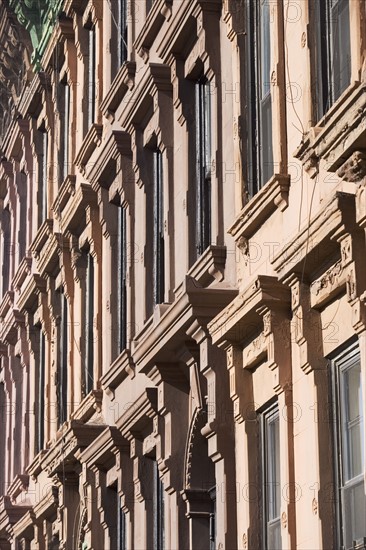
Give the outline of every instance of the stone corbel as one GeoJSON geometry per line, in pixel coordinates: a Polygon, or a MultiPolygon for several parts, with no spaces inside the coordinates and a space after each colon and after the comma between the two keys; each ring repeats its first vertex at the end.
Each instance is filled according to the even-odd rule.
{"type": "Polygon", "coordinates": [[[300,365],[303,371],[308,374],[314,370],[326,368],[326,362],[323,356],[323,340],[320,313],[312,307],[312,301],[317,288],[303,281],[301,275],[294,274],[287,281],[291,288],[292,296],[292,309],[293,315],[291,323],[291,342],[295,341],[299,347],[300,357],[300,365]]]}
{"type": "MultiPolygon", "coordinates": [[[[172,493],[179,486],[179,475],[171,468],[172,458],[180,449],[180,439],[174,434],[172,429],[176,421],[182,421],[186,413],[186,393],[188,390],[188,381],[179,363],[170,363],[157,363],[148,373],[149,378],[153,381],[158,393],[158,414],[154,419],[154,427],[153,431],[155,435],[156,445],[156,458],[159,463],[159,469],[164,478],[164,488],[167,493],[172,493]]],[[[193,357],[189,356],[188,361],[194,361],[193,357]]]]}
{"type": "Polygon", "coordinates": [[[224,15],[223,19],[226,24],[227,28],[227,36],[232,43],[238,35],[243,35],[245,32],[245,4],[242,2],[238,2],[235,0],[224,0],[224,15]]]}
{"type": "Polygon", "coordinates": [[[125,513],[134,509],[134,494],[133,471],[133,464],[130,455],[130,453],[120,449],[116,449],[115,452],[118,483],[118,492],[121,498],[122,509],[125,513]]]}
{"type": "MultiPolygon", "coordinates": [[[[227,367],[229,372],[230,388],[230,396],[233,402],[233,407],[234,419],[236,423],[242,423],[245,419],[241,405],[242,393],[247,388],[246,379],[248,375],[248,371],[244,369],[243,360],[243,351],[240,346],[237,346],[228,344],[226,352],[227,356],[227,367]]],[[[245,397],[243,402],[246,402],[245,397]]]]}
{"type": "MultiPolygon", "coordinates": [[[[63,284],[65,295],[68,299],[72,301],[74,296],[74,288],[75,284],[74,277],[74,272],[72,268],[72,259],[71,261],[72,253],[70,247],[64,247],[59,250],[60,263],[62,276],[63,284]]],[[[74,237],[70,234],[67,235],[69,242],[72,242],[73,238],[74,237]]]]}

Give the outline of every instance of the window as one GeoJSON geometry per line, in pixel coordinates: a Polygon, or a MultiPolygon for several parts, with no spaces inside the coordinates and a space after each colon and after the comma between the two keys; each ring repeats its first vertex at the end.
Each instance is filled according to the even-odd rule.
{"type": "Polygon", "coordinates": [[[216,550],[216,486],[215,486],[208,491],[212,502],[211,508],[210,519],[209,529],[210,541],[210,550],[216,550]]]}
{"type": "Polygon", "coordinates": [[[61,88],[60,109],[60,130],[61,132],[59,162],[60,160],[60,181],[63,182],[69,172],[69,150],[70,128],[70,87],[66,81],[61,83],[60,88],[61,88]]]}
{"type": "Polygon", "coordinates": [[[314,96],[317,100],[314,107],[317,120],[319,120],[346,89],[350,83],[351,75],[351,54],[350,31],[350,11],[349,0],[312,0],[310,5],[312,25],[315,30],[313,43],[316,72],[314,76],[316,83],[314,96]]]}
{"type": "Polygon", "coordinates": [[[59,426],[67,420],[67,397],[68,375],[68,308],[67,299],[64,293],[63,287],[61,287],[58,292],[59,296],[60,312],[59,339],[59,356],[58,369],[57,386],[58,420],[59,426]]]}
{"type": "Polygon", "coordinates": [[[93,323],[94,319],[94,259],[89,251],[86,255],[86,267],[85,290],[85,312],[84,316],[85,320],[85,360],[84,369],[85,391],[86,396],[93,388],[94,386],[94,342],[93,331],[94,327],[93,323]]]}
{"type": "Polygon", "coordinates": [[[11,235],[11,215],[10,210],[8,205],[2,212],[2,221],[1,225],[2,233],[2,277],[1,281],[2,287],[2,297],[7,292],[9,287],[10,281],[10,267],[12,250],[11,235]]]}
{"type": "Polygon", "coordinates": [[[92,26],[88,31],[88,65],[87,69],[88,73],[88,103],[87,112],[88,128],[95,122],[96,92],[96,35],[95,26],[92,26]]]}
{"type": "Polygon", "coordinates": [[[41,326],[36,327],[38,334],[39,353],[38,360],[39,358],[38,367],[38,385],[37,389],[38,393],[37,414],[37,446],[36,450],[37,452],[41,451],[44,447],[44,442],[45,432],[44,428],[45,420],[45,367],[46,369],[45,360],[45,336],[42,330],[41,326]]]}
{"type": "Polygon", "coordinates": [[[122,508],[121,497],[117,494],[117,527],[116,531],[117,545],[117,550],[126,550],[126,515],[122,508]]]}
{"type": "Polygon", "coordinates": [[[269,0],[247,0],[247,78],[246,91],[247,99],[246,118],[248,126],[247,133],[247,149],[248,153],[247,168],[247,181],[249,195],[253,196],[273,175],[272,103],[271,90],[271,34],[270,5],[269,0]]]}
{"type": "Polygon", "coordinates": [[[38,158],[38,227],[47,219],[47,185],[48,179],[47,175],[48,167],[48,134],[44,127],[39,130],[40,144],[38,158]]]}
{"type": "Polygon", "coordinates": [[[342,547],[346,550],[353,548],[353,542],[366,537],[366,502],[364,476],[365,460],[364,452],[365,438],[364,432],[363,399],[361,377],[360,354],[358,348],[355,346],[333,361],[333,377],[334,411],[336,431],[335,435],[336,447],[335,458],[339,457],[336,464],[338,496],[337,500],[340,504],[338,512],[339,523],[337,547],[342,547]]]}
{"type": "Polygon", "coordinates": [[[153,550],[164,550],[165,546],[164,527],[164,487],[159,475],[158,465],[156,459],[153,462],[153,484],[154,488],[153,493],[153,533],[154,537],[153,544],[153,550]]]}
{"type": "Polygon", "coordinates": [[[23,228],[27,227],[28,203],[27,177],[24,171],[19,172],[19,182],[20,184],[18,188],[20,207],[18,230],[19,258],[18,259],[19,264],[24,257],[26,253],[27,235],[23,228]]]}
{"type": "Polygon", "coordinates": [[[261,419],[262,459],[262,506],[263,528],[263,547],[269,550],[280,550],[282,546],[281,539],[280,509],[281,505],[280,464],[279,420],[279,413],[277,404],[262,412],[261,419]]]}
{"type": "Polygon", "coordinates": [[[118,330],[117,334],[118,348],[118,352],[121,353],[126,346],[126,331],[127,325],[126,321],[127,313],[127,300],[126,298],[127,284],[126,280],[127,276],[127,239],[126,216],[126,209],[122,207],[123,208],[118,208],[117,249],[117,298],[118,302],[117,315],[117,324],[118,330]]]}
{"type": "Polygon", "coordinates": [[[196,179],[196,247],[197,257],[199,257],[209,245],[211,240],[211,104],[210,83],[205,79],[200,79],[196,84],[196,110],[195,114],[196,118],[196,179]]]}
{"type": "Polygon", "coordinates": [[[110,543],[110,548],[114,550],[126,550],[127,533],[126,530],[126,515],[122,508],[121,496],[119,496],[116,484],[110,487],[107,487],[104,498],[104,505],[107,510],[105,517],[108,527],[110,543]]]}
{"type": "Polygon", "coordinates": [[[118,56],[118,65],[121,66],[127,59],[127,35],[128,31],[127,18],[127,0],[118,0],[117,5],[118,3],[118,45],[119,45],[117,54],[118,56]]]}
{"type": "Polygon", "coordinates": [[[153,222],[153,255],[154,259],[153,270],[153,295],[154,305],[164,302],[164,292],[165,288],[164,273],[164,212],[163,183],[162,154],[160,150],[156,150],[153,154],[154,170],[153,183],[154,181],[153,200],[154,217],[153,222]]]}

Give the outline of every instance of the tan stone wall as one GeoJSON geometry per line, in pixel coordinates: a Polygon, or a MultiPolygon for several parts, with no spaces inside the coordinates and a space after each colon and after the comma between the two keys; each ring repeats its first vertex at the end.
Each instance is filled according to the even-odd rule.
{"type": "Polygon", "coordinates": [[[25,89],[5,140],[0,166],[0,256],[2,265],[0,307],[0,548],[117,550],[118,511],[123,510],[126,549],[269,549],[264,530],[266,495],[263,478],[266,458],[265,427],[271,404],[278,406],[280,498],[278,518],[282,549],[337,548],[336,477],[332,381],[335,357],[359,342],[364,419],[366,415],[365,305],[365,102],[366,6],[362,0],[349,0],[351,59],[349,86],[318,122],[315,112],[315,19],[311,0],[268,0],[271,57],[269,63],[274,175],[250,197],[248,133],[250,129],[248,2],[238,0],[127,0],[127,59],[117,71],[116,0],[67,1],[44,54],[41,70],[25,89]],[[161,154],[163,201],[162,219],[164,294],[154,305],[153,284],[157,255],[152,246],[154,234],[154,159],[161,154]],[[197,256],[198,182],[197,165],[201,160],[198,144],[209,153],[204,168],[210,179],[210,223],[208,248],[197,256]],[[61,182],[60,172],[65,118],[59,98],[66,81],[70,88],[67,175],[61,182]],[[195,110],[196,82],[209,83],[210,115],[195,110]],[[125,210],[125,262],[119,270],[119,211],[125,210]],[[156,539],[159,490],[163,493],[164,543],[156,539]],[[211,123],[210,145],[195,131],[199,117],[211,123]],[[90,65],[90,35],[95,28],[95,64],[90,65]],[[125,325],[126,343],[118,344],[119,318],[125,325]],[[123,303],[118,285],[123,274],[126,293],[123,303]],[[47,199],[42,218],[42,177],[47,199]],[[47,132],[47,160],[41,145],[47,132]],[[41,332],[44,336],[44,358],[42,364],[41,332]],[[87,116],[94,103],[93,123],[87,116]]]}

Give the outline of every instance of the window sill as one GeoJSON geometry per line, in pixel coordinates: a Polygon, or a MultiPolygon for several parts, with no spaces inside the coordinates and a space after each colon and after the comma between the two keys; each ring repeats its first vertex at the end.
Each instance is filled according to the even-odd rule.
{"type": "Polygon", "coordinates": [[[275,174],[253,198],[244,207],[228,231],[234,238],[237,243],[242,238],[248,239],[256,232],[270,215],[278,209],[283,212],[287,207],[290,183],[290,175],[275,174]]]}
{"type": "Polygon", "coordinates": [[[310,129],[303,142],[294,153],[294,157],[302,161],[304,168],[313,179],[319,172],[319,164],[321,159],[326,161],[326,169],[331,172],[337,172],[340,177],[347,181],[352,182],[360,181],[366,174],[366,164],[365,160],[366,146],[366,120],[365,116],[366,106],[366,83],[354,82],[342,95],[316,126],[310,129]]]}

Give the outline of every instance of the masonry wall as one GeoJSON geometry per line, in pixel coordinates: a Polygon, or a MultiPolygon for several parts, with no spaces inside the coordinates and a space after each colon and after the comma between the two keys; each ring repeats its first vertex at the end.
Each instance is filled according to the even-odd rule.
{"type": "MultiPolygon", "coordinates": [[[[37,70],[32,70],[30,41],[22,41],[27,72],[9,107],[11,121],[2,134],[0,173],[0,255],[1,259],[0,348],[0,547],[6,549],[258,549],[366,548],[366,482],[365,228],[366,142],[366,6],[363,0],[338,1],[347,17],[339,20],[339,12],[324,12],[333,46],[319,35],[318,4],[311,1],[177,0],[67,1],[59,14],[37,70]],[[335,79],[337,33],[345,21],[350,36],[344,89],[337,97],[335,79]],[[334,86],[320,117],[320,90],[334,86]],[[261,161],[271,148],[271,167],[261,161]]],[[[1,3],[0,43],[7,47],[7,20],[16,21],[5,2],[1,3]]],[[[342,51],[347,50],[347,32],[342,39],[342,51]]]]}

